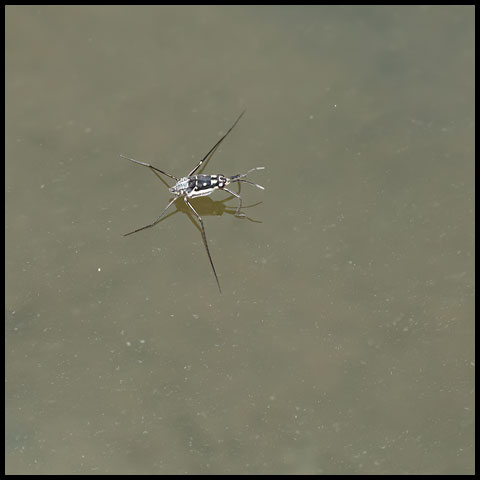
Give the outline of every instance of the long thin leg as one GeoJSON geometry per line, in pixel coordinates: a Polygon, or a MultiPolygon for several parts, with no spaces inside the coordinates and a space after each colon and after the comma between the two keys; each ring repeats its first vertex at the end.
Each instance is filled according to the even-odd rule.
{"type": "Polygon", "coordinates": [[[127,236],[138,232],[145,229],[150,228],[156,225],[161,219],[170,206],[179,198],[179,194],[172,199],[164,209],[160,215],[153,223],[137,229],[131,232],[125,234],[122,236],[127,236]]]}
{"type": "Polygon", "coordinates": [[[221,294],[221,290],[220,285],[214,265],[211,256],[208,245],[204,227],[203,220],[193,207],[188,200],[188,199],[185,195],[184,200],[185,202],[190,208],[194,213],[199,221],[201,226],[203,239],[204,243],[211,266],[220,292],[221,294]]]}
{"type": "Polygon", "coordinates": [[[148,167],[153,171],[156,171],[161,173],[177,181],[179,180],[178,178],[159,169],[149,164],[135,160],[135,159],[127,157],[123,155],[120,155],[120,157],[127,159],[135,163],[148,167]]]}
{"type": "Polygon", "coordinates": [[[199,167],[213,155],[218,147],[221,143],[233,129],[236,125],[242,116],[244,115],[245,111],[243,111],[232,126],[227,132],[211,149],[205,156],[187,176],[191,176],[194,172],[198,170],[199,167]]]}
{"type": "Polygon", "coordinates": [[[241,217],[245,217],[245,214],[240,212],[240,211],[242,207],[242,199],[239,195],[228,189],[224,187],[223,190],[227,191],[229,193],[239,199],[239,205],[235,213],[235,216],[241,217]]]}

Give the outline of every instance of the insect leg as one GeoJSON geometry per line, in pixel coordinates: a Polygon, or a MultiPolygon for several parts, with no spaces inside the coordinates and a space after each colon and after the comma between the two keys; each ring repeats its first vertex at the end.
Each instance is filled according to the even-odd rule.
{"type": "Polygon", "coordinates": [[[242,198],[237,194],[230,190],[225,187],[222,189],[226,191],[229,193],[239,199],[239,205],[235,213],[235,216],[240,217],[245,217],[245,214],[240,212],[240,211],[242,207],[242,198]]]}
{"type": "Polygon", "coordinates": [[[137,229],[128,233],[127,233],[122,236],[127,236],[138,232],[145,229],[150,228],[156,225],[161,219],[170,206],[179,198],[179,195],[177,195],[169,202],[160,215],[153,223],[137,229]]]}
{"type": "Polygon", "coordinates": [[[131,158],[127,157],[123,155],[120,155],[120,157],[127,159],[135,163],[148,167],[155,173],[155,171],[159,172],[177,181],[179,180],[178,178],[159,169],[149,164],[135,160],[131,158]]]}
{"type": "Polygon", "coordinates": [[[244,110],[239,116],[232,126],[227,132],[211,149],[205,156],[187,176],[191,176],[194,172],[198,170],[199,167],[213,155],[218,147],[221,143],[233,129],[236,125],[245,112],[244,110]]]}
{"type": "Polygon", "coordinates": [[[203,220],[193,207],[188,200],[188,199],[185,195],[184,200],[185,202],[190,208],[192,210],[199,221],[201,226],[203,240],[212,269],[220,292],[221,294],[221,290],[220,285],[214,265],[211,256],[208,245],[204,227],[203,220]]]}

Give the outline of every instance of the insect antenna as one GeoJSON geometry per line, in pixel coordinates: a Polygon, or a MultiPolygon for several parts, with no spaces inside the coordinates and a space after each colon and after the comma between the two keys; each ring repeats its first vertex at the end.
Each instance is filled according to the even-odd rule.
{"type": "Polygon", "coordinates": [[[255,167],[251,169],[247,172],[243,174],[233,175],[235,176],[227,177],[230,183],[237,182],[241,182],[250,184],[257,187],[258,188],[263,190],[266,189],[262,186],[253,182],[244,179],[247,175],[253,171],[258,170],[262,170],[266,168],[262,166],[263,167],[255,167]]]}

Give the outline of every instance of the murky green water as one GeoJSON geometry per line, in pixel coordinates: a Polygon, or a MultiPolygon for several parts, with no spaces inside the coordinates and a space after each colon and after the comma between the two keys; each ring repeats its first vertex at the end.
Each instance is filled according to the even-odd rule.
{"type": "Polygon", "coordinates": [[[6,7],[6,471],[10,474],[203,474],[312,474],[474,473],[474,8],[467,7],[6,7]],[[124,238],[122,234],[153,221],[170,198],[167,189],[146,169],[118,157],[121,152],[181,177],[186,174],[246,107],[247,113],[210,162],[206,173],[238,174],[260,164],[267,168],[251,175],[266,191],[243,185],[241,192],[247,211],[251,221],[233,216],[237,203],[220,192],[193,203],[205,220],[206,234],[224,292],[220,297],[200,237],[183,206],[155,228],[124,238]]]}

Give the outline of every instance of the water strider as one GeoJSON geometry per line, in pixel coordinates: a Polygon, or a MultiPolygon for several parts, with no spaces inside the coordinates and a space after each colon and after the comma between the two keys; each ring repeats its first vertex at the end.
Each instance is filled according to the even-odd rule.
{"type": "Polygon", "coordinates": [[[236,210],[235,215],[243,218],[245,214],[241,213],[242,203],[242,198],[237,194],[227,188],[229,184],[237,182],[242,182],[250,184],[264,190],[264,187],[244,179],[252,171],[264,169],[266,167],[255,167],[243,174],[239,174],[231,176],[226,176],[222,174],[207,175],[201,174],[194,175],[204,162],[209,160],[221,143],[233,129],[246,111],[243,111],[228,131],[210,150],[188,174],[186,177],[178,178],[155,167],[149,164],[138,161],[120,154],[120,156],[133,162],[150,168],[154,174],[158,176],[156,172],[163,174],[175,180],[176,184],[168,189],[174,196],[162,211],[158,218],[153,223],[137,229],[124,235],[127,236],[148,228],[155,226],[161,219],[171,205],[178,199],[182,197],[187,205],[193,212],[200,222],[202,235],[207,254],[219,289],[221,294],[220,283],[214,266],[207,242],[203,220],[188,200],[196,197],[207,196],[218,189],[223,190],[239,199],[239,205],[236,210]]]}

